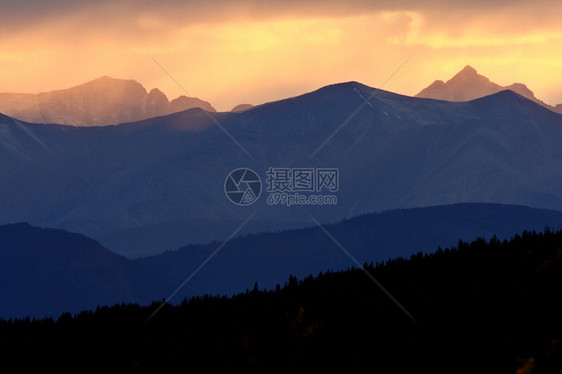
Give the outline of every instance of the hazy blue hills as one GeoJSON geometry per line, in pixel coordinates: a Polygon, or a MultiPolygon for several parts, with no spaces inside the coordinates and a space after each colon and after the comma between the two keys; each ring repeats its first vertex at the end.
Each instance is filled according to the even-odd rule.
{"type": "Polygon", "coordinates": [[[336,222],[353,215],[393,209],[471,202],[515,204],[562,210],[562,117],[510,91],[503,91],[474,101],[458,103],[408,97],[373,89],[355,82],[326,86],[305,95],[257,106],[242,112],[210,113],[198,108],[161,117],[115,126],[79,128],[66,126],[28,124],[0,115],[0,223],[25,221],[42,227],[56,227],[87,234],[114,250],[131,257],[160,250],[150,238],[157,234],[171,239],[160,249],[224,238],[256,208],[258,212],[243,232],[257,232],[263,228],[285,229],[309,225],[308,210],[323,223],[336,222]],[[315,167],[338,168],[340,175],[336,206],[268,206],[265,193],[253,206],[240,208],[231,203],[224,194],[224,180],[231,170],[247,166],[258,172],[265,186],[268,167],[315,167]],[[194,222],[213,222],[192,230],[194,222]],[[132,247],[126,244],[134,242],[145,247],[132,247]]]}
{"type": "MultiPolygon", "coordinates": [[[[455,246],[460,239],[469,241],[482,237],[489,239],[495,235],[502,240],[526,230],[543,231],[547,226],[553,229],[562,228],[562,212],[524,207],[494,204],[456,204],[456,205],[398,210],[363,215],[334,224],[324,226],[326,230],[354,257],[361,263],[383,261],[401,256],[407,257],[418,252],[430,253],[439,247],[455,246]]],[[[330,270],[343,270],[356,265],[320,228],[314,227],[303,229],[238,237],[229,242],[188,284],[181,296],[192,296],[196,294],[232,294],[253,288],[255,281],[262,287],[273,289],[277,283],[282,284],[291,275],[301,278],[330,270]]],[[[205,245],[191,245],[156,256],[138,259],[139,262],[171,277],[179,285],[219,247],[220,243],[215,242],[205,245]]]]}
{"type": "MultiPolygon", "coordinates": [[[[145,305],[152,301],[166,298],[219,247],[219,241],[202,245],[191,245],[156,256],[130,260],[111,252],[92,239],[62,230],[37,228],[25,223],[0,226],[0,317],[35,315],[40,316],[51,315],[125,302],[134,302],[145,305]]],[[[524,207],[494,204],[455,204],[457,205],[396,210],[359,216],[326,226],[326,230],[353,256],[361,263],[383,261],[401,256],[407,257],[419,251],[429,253],[441,247],[456,245],[460,239],[468,241],[483,237],[488,239],[495,235],[503,239],[526,230],[542,231],[546,226],[555,229],[562,228],[562,212],[524,207]]],[[[254,284],[271,289],[287,280],[290,275],[301,278],[321,272],[342,270],[357,265],[322,231],[310,221],[310,228],[239,236],[226,244],[192,279],[171,302],[179,302],[184,297],[208,294],[232,294],[253,288],[254,284]]]]}
{"type": "Polygon", "coordinates": [[[400,309],[363,271],[356,268],[301,278],[291,277],[277,290],[254,289],[229,297],[201,297],[173,306],[122,304],[72,315],[66,313],[57,319],[0,321],[0,350],[4,365],[31,371],[39,365],[45,370],[70,371],[104,371],[109,367],[126,372],[204,372],[238,373],[249,372],[318,373],[328,372],[359,373],[390,373],[475,374],[521,373],[548,374],[562,372],[562,348],[560,344],[562,306],[558,297],[562,291],[562,231],[523,232],[508,241],[493,239],[459,243],[453,248],[366,266],[364,270],[385,287],[404,308],[400,309]]]}
{"type": "Polygon", "coordinates": [[[24,223],[0,226],[0,317],[27,316],[51,316],[55,317],[64,312],[77,312],[84,309],[94,309],[98,306],[126,302],[148,303],[171,290],[171,284],[155,272],[142,265],[110,252],[95,241],[82,235],[70,233],[62,230],[36,228],[24,223]]]}

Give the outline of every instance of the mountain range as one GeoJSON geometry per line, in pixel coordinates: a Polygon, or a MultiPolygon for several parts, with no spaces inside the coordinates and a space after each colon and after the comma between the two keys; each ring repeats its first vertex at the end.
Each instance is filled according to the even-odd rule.
{"type": "Polygon", "coordinates": [[[139,83],[133,80],[116,79],[105,76],[71,88],[35,94],[0,93],[0,112],[26,122],[62,124],[77,126],[104,126],[140,120],[153,117],[166,115],[196,107],[200,107],[208,111],[216,111],[208,102],[192,97],[182,96],[170,101],[163,92],[155,88],[149,92],[139,83]]]}
{"type": "MultiPolygon", "coordinates": [[[[75,312],[100,306],[133,302],[145,305],[166,298],[220,246],[219,242],[188,246],[156,256],[130,260],[111,252],[95,241],[82,235],[56,229],[44,229],[20,223],[0,226],[0,318],[57,316],[64,312],[75,312]]],[[[455,246],[458,241],[497,237],[503,240],[525,230],[562,229],[562,212],[516,206],[493,204],[454,204],[456,205],[398,210],[363,215],[324,227],[352,255],[361,263],[386,261],[401,256],[406,258],[418,252],[431,253],[439,247],[455,246]]],[[[302,278],[322,272],[343,270],[358,265],[316,226],[303,229],[238,236],[225,245],[190,281],[171,302],[176,303],[187,297],[209,294],[235,294],[251,288],[257,281],[261,288],[272,289],[286,281],[290,275],[302,278]]]]}
{"type": "Polygon", "coordinates": [[[502,86],[490,81],[487,77],[481,75],[472,67],[468,65],[447,82],[441,80],[437,80],[417,94],[415,97],[426,98],[456,102],[468,101],[497,93],[504,90],[511,90],[528,99],[548,109],[558,113],[562,113],[562,103],[555,106],[552,106],[535,97],[534,93],[525,85],[521,83],[517,83],[507,86],[502,86]]]}
{"type": "Polygon", "coordinates": [[[458,103],[408,97],[370,88],[355,81],[324,87],[308,94],[262,105],[240,112],[211,113],[198,108],[132,123],[103,127],[81,127],[29,124],[0,114],[0,223],[25,222],[44,227],[54,227],[87,234],[105,244],[103,238],[112,238],[110,249],[131,257],[156,252],[154,236],[174,238],[164,248],[172,248],[184,243],[199,243],[223,239],[256,210],[244,232],[288,229],[310,225],[310,214],[325,224],[356,215],[394,209],[471,202],[488,202],[525,205],[539,208],[562,209],[562,116],[551,111],[511,91],[503,91],[474,101],[458,103]],[[272,206],[267,203],[266,172],[270,168],[334,168],[340,170],[336,205],[272,206]],[[263,194],[253,205],[242,207],[231,204],[224,192],[225,179],[232,170],[242,167],[254,169],[262,180],[263,194]],[[134,236],[134,243],[147,243],[145,248],[126,246],[134,236]]]}
{"type": "Polygon", "coordinates": [[[258,285],[232,297],[206,295],[160,308],[158,302],[148,305],[122,304],[102,307],[75,314],[65,313],[57,318],[0,320],[0,350],[4,367],[16,367],[23,372],[33,372],[39,364],[44,371],[67,372],[83,371],[104,372],[110,367],[125,372],[165,372],[230,373],[265,372],[306,373],[311,372],[473,374],[553,374],[562,372],[562,348],[559,343],[562,332],[562,305],[557,297],[562,291],[562,232],[545,231],[540,233],[524,232],[504,242],[495,239],[466,242],[425,255],[420,254],[342,271],[329,271],[301,278],[290,277],[279,287],[265,290],[258,285]]]}
{"type": "MultiPolygon", "coordinates": [[[[502,241],[526,230],[544,231],[545,227],[556,230],[562,227],[562,212],[509,205],[471,203],[387,211],[382,213],[366,214],[326,226],[325,230],[336,240],[337,244],[318,227],[241,236],[229,241],[209,263],[192,278],[180,295],[188,297],[205,294],[230,295],[249,289],[257,282],[261,288],[274,289],[277,284],[281,284],[292,275],[300,279],[329,270],[337,271],[358,265],[345,252],[349,252],[360,264],[382,262],[400,257],[407,258],[419,252],[430,253],[441,247],[453,247],[460,240],[491,239],[494,235],[502,241]]],[[[217,249],[221,243],[215,242],[203,245],[191,245],[155,256],[140,258],[138,262],[167,276],[179,285],[217,249]]]]}
{"type": "MultiPolygon", "coordinates": [[[[0,112],[26,122],[62,124],[77,126],[104,126],[142,120],[198,107],[210,112],[217,112],[210,103],[194,97],[181,96],[170,101],[163,92],[156,88],[149,92],[139,83],[133,80],[117,79],[105,76],[74,87],[36,94],[16,93],[0,93],[0,112]]],[[[480,75],[472,66],[467,66],[448,81],[437,80],[414,97],[460,102],[473,100],[505,90],[511,90],[557,113],[562,113],[562,104],[552,106],[535,97],[534,93],[522,83],[517,83],[507,86],[502,86],[490,81],[487,77],[480,75]]],[[[241,104],[232,108],[231,112],[243,111],[255,107],[250,104],[241,104]]]]}

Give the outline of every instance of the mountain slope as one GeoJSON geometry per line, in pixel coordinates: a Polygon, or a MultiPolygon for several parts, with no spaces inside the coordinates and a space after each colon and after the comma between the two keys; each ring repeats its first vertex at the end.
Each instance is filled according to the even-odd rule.
{"type": "Polygon", "coordinates": [[[427,87],[418,93],[415,97],[424,98],[428,98],[447,101],[460,102],[473,100],[505,90],[510,90],[548,109],[558,113],[562,113],[562,104],[555,106],[548,105],[534,96],[534,93],[523,84],[517,83],[504,87],[490,81],[488,78],[477,73],[475,69],[468,65],[447,82],[437,80],[427,87]]]}
{"type": "MultiPolygon", "coordinates": [[[[495,235],[502,240],[525,230],[543,230],[546,226],[556,229],[562,228],[562,212],[535,209],[519,206],[488,204],[457,204],[457,205],[389,211],[377,214],[368,214],[324,227],[334,238],[361,263],[383,261],[401,256],[407,257],[418,252],[432,251],[439,246],[444,247],[456,245],[459,240],[474,240],[481,237],[490,238],[495,235]]],[[[186,296],[209,294],[231,294],[252,288],[256,280],[261,287],[272,289],[291,275],[302,277],[328,270],[337,271],[356,265],[319,227],[239,237],[229,242],[189,283],[190,289],[182,293],[186,296]]],[[[137,261],[175,279],[176,283],[180,284],[220,246],[219,242],[205,245],[192,245],[156,256],[138,259],[137,261]]]]}
{"type": "Polygon", "coordinates": [[[458,243],[458,247],[367,266],[363,269],[386,288],[395,299],[415,318],[415,323],[359,268],[298,278],[290,277],[280,289],[263,291],[259,287],[229,298],[208,296],[192,299],[177,306],[167,305],[146,321],[159,305],[142,306],[123,304],[73,315],[65,314],[60,319],[0,321],[0,349],[5,366],[16,366],[27,373],[39,363],[44,370],[71,371],[87,366],[84,371],[103,371],[110,367],[124,371],[161,372],[216,372],[227,373],[260,372],[428,373],[437,374],[562,373],[562,348],[560,344],[562,306],[557,297],[562,291],[562,231],[544,233],[524,232],[508,241],[490,240],[458,243]]]}
{"type": "Polygon", "coordinates": [[[185,110],[196,107],[200,107],[208,111],[216,111],[209,103],[196,98],[181,96],[169,102],[165,94],[157,89],[147,92],[141,84],[133,80],[116,79],[108,77],[102,77],[72,88],[53,91],[37,94],[22,94],[0,93],[0,112],[27,122],[38,123],[53,123],[77,126],[102,126],[134,121],[168,114],[185,110]]]}
{"type": "MultiPolygon", "coordinates": [[[[325,224],[358,214],[393,209],[471,202],[493,202],[562,210],[562,117],[510,91],[505,91],[470,102],[456,103],[407,97],[373,89],[354,82],[325,87],[305,95],[262,105],[237,113],[210,113],[197,108],[175,114],[117,126],[80,128],[64,126],[26,124],[2,115],[0,120],[0,223],[26,221],[39,226],[57,227],[89,234],[127,231],[181,222],[212,221],[223,226],[222,233],[231,233],[256,208],[257,212],[250,222],[284,223],[293,228],[310,222],[307,211],[325,224]],[[272,206],[267,204],[267,171],[269,167],[338,168],[339,187],[336,205],[272,206]],[[263,194],[253,206],[241,207],[231,204],[224,192],[225,179],[233,169],[247,167],[256,171],[262,180],[263,194]],[[368,106],[362,99],[372,97],[368,106]]],[[[187,231],[182,243],[197,243],[208,239],[212,233],[187,231]]]]}
{"type": "Polygon", "coordinates": [[[0,226],[0,317],[45,316],[56,316],[63,312],[76,312],[102,305],[126,302],[148,303],[161,297],[171,289],[171,283],[148,268],[133,262],[111,252],[93,240],[78,234],[73,234],[60,230],[36,228],[25,223],[0,226]]]}

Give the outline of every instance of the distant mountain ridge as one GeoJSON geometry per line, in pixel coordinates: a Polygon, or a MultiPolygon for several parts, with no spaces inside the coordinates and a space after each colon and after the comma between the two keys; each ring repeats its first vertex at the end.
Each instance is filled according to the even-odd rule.
{"type": "MultiPolygon", "coordinates": [[[[562,210],[562,115],[553,112],[511,91],[504,91],[469,102],[458,103],[409,97],[374,89],[355,81],[327,86],[300,96],[257,106],[242,112],[208,113],[199,108],[132,123],[102,127],[80,127],[28,124],[0,114],[0,223],[27,221],[36,226],[62,228],[101,240],[95,233],[102,233],[114,243],[125,242],[111,235],[112,231],[129,240],[134,234],[139,242],[147,242],[161,230],[162,236],[167,236],[166,228],[173,223],[186,222],[186,230],[175,226],[173,243],[202,243],[213,237],[224,240],[256,208],[252,223],[267,222],[277,229],[295,228],[310,223],[309,212],[322,223],[336,222],[354,215],[387,210],[469,202],[503,203],[562,210]],[[340,171],[336,205],[272,206],[267,204],[266,181],[268,167],[336,168],[340,171]],[[229,202],[224,190],[225,180],[232,170],[245,166],[257,172],[263,183],[263,194],[252,206],[240,207],[229,202]],[[200,229],[187,228],[192,221],[213,222],[217,225],[199,225],[200,229]],[[357,114],[341,128],[354,110],[357,114]],[[368,106],[362,98],[372,97],[368,106]]],[[[108,247],[122,254],[135,248],[108,247]]]]}
{"type": "MultiPolygon", "coordinates": [[[[178,286],[218,248],[219,242],[188,246],[156,256],[129,260],[111,252],[95,241],[82,235],[56,229],[34,227],[26,223],[0,225],[0,318],[31,316],[56,316],[64,312],[72,312],[125,302],[145,304],[168,297],[178,286]]],[[[359,216],[324,227],[361,263],[383,261],[420,252],[433,252],[438,246],[445,247],[454,245],[460,240],[497,237],[503,239],[525,230],[562,229],[562,212],[518,206],[494,204],[456,204],[445,206],[396,210],[359,216]]],[[[273,288],[291,276],[304,277],[322,272],[343,270],[356,264],[319,229],[309,224],[308,228],[238,236],[231,240],[179,293],[173,302],[178,302],[184,297],[207,294],[226,294],[243,292],[257,281],[261,287],[273,288]]]]}
{"type": "Polygon", "coordinates": [[[434,81],[433,83],[418,93],[415,97],[442,100],[456,102],[461,102],[474,100],[486,96],[491,95],[504,90],[511,90],[528,99],[552,111],[562,114],[562,104],[552,106],[535,97],[534,93],[525,85],[521,83],[517,83],[507,86],[502,86],[490,81],[487,77],[481,75],[472,67],[468,65],[452,78],[446,82],[439,80],[434,81]]]}
{"type": "MultiPolygon", "coordinates": [[[[459,240],[469,241],[484,237],[489,240],[495,234],[501,241],[525,230],[543,231],[546,227],[557,230],[562,228],[562,212],[511,205],[470,203],[409,209],[393,210],[380,213],[362,215],[333,224],[325,225],[325,229],[350,253],[361,263],[383,261],[400,257],[406,258],[418,252],[430,253],[440,246],[444,248],[456,245],[459,240]]],[[[356,264],[321,230],[315,226],[301,229],[242,236],[233,239],[189,282],[189,290],[183,290],[185,297],[200,294],[232,294],[251,288],[256,280],[261,287],[272,289],[291,275],[301,278],[321,272],[343,270],[356,264]]],[[[221,243],[216,242],[203,245],[191,245],[155,256],[137,259],[137,261],[174,279],[179,286],[221,243]]]]}
{"type": "Polygon", "coordinates": [[[153,117],[166,115],[196,107],[212,112],[217,111],[207,102],[196,98],[181,96],[169,102],[165,94],[156,88],[149,92],[139,83],[133,80],[116,79],[105,76],[71,88],[35,94],[0,93],[0,112],[23,121],[34,123],[45,123],[62,124],[76,126],[103,126],[142,120],[153,117]]]}

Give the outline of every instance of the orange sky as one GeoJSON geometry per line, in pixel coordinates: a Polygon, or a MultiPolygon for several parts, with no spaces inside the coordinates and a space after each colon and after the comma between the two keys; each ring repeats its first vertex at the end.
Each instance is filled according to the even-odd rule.
{"type": "Polygon", "coordinates": [[[4,0],[0,6],[0,92],[38,92],[70,87],[104,75],[138,80],[149,90],[157,86],[171,99],[184,93],[147,54],[159,61],[190,94],[211,102],[219,110],[227,110],[240,103],[257,104],[307,92],[328,84],[353,80],[378,88],[410,55],[415,56],[384,86],[386,90],[413,95],[436,79],[448,79],[468,64],[498,84],[525,83],[540,98],[550,104],[562,103],[562,6],[549,1],[497,1],[492,4],[483,0],[379,1],[356,0],[346,1],[307,1],[219,0],[197,1],[163,0],[159,1],[123,0],[89,2],[64,0],[28,1],[4,0]]]}

